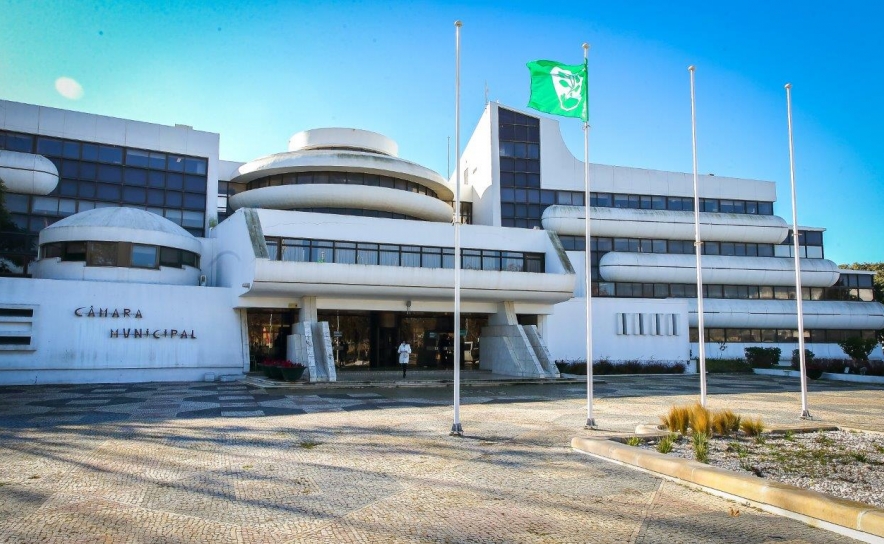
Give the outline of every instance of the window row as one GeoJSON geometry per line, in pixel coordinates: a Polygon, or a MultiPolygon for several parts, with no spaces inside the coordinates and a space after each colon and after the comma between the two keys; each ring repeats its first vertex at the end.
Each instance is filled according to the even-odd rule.
{"type": "Polygon", "coordinates": [[[253,180],[247,184],[248,190],[272,186],[314,184],[334,184],[361,185],[390,188],[427,195],[438,199],[436,192],[423,185],[410,181],[382,175],[354,172],[333,172],[301,172],[270,176],[253,180]]]}
{"type": "Polygon", "coordinates": [[[187,266],[199,268],[199,256],[195,253],[180,249],[161,246],[123,242],[68,241],[49,243],[40,246],[40,259],[58,258],[63,261],[84,262],[89,266],[119,267],[157,269],[162,266],[180,268],[187,266]]]}
{"type": "MultiPolygon", "coordinates": [[[[93,200],[124,205],[133,205],[163,206],[202,211],[205,207],[205,195],[158,189],[147,189],[139,187],[129,187],[99,183],[83,182],[71,182],[63,181],[56,193],[58,196],[93,200]]],[[[31,213],[53,215],[55,206],[53,202],[59,200],[54,196],[49,197],[38,197],[31,200],[31,213]]]]}
{"type": "MultiPolygon", "coordinates": [[[[34,213],[29,215],[17,213],[10,214],[13,223],[23,231],[36,233],[66,216],[92,209],[107,207],[117,207],[119,204],[112,203],[58,199],[58,212],[53,216],[34,213]]],[[[183,210],[177,208],[144,207],[140,205],[138,208],[154,213],[179,225],[195,236],[202,236],[205,217],[204,212],[198,211],[183,210]]]]}
{"type": "Polygon", "coordinates": [[[845,272],[841,272],[836,286],[841,287],[851,287],[869,288],[873,287],[873,276],[864,274],[852,274],[845,272]]]}
{"type": "Polygon", "coordinates": [[[539,118],[529,116],[509,110],[498,108],[498,134],[500,142],[518,142],[539,143],[540,139],[539,132],[539,118]]]}
{"type": "Polygon", "coordinates": [[[309,208],[295,208],[294,211],[298,211],[316,213],[344,215],[353,216],[412,220],[421,221],[422,219],[403,214],[392,212],[367,209],[357,208],[345,208],[311,207],[309,208]]]}
{"type": "Polygon", "coordinates": [[[509,203],[522,204],[539,204],[544,205],[543,209],[550,205],[558,204],[563,205],[572,205],[583,206],[584,202],[584,193],[576,191],[530,189],[518,188],[512,188],[502,187],[501,192],[502,214],[517,213],[510,207],[505,205],[509,203]]]}
{"type": "MultiPolygon", "coordinates": [[[[627,282],[609,282],[599,281],[592,284],[593,296],[627,298],[696,298],[696,284],[639,283],[627,282]]],[[[779,300],[795,300],[795,287],[783,286],[758,286],[736,285],[703,284],[703,298],[714,299],[779,300]]],[[[837,287],[821,288],[802,287],[802,300],[855,301],[870,302],[874,300],[872,288],[841,288],[837,287]]]]}
{"type": "Polygon", "coordinates": [[[540,143],[534,143],[505,141],[501,139],[499,147],[499,151],[500,157],[536,159],[540,159],[540,143]]]}
{"type": "Polygon", "coordinates": [[[206,176],[207,170],[207,159],[124,147],[18,133],[0,131],[0,148],[27,153],[35,153],[52,158],[62,158],[132,166],[176,172],[182,172],[206,176]]]}
{"type": "Polygon", "coordinates": [[[133,186],[181,190],[205,195],[207,182],[205,176],[179,173],[147,170],[120,166],[68,160],[52,159],[59,171],[60,178],[67,180],[96,181],[133,186]]]}
{"type": "MultiPolygon", "coordinates": [[[[808,231],[799,229],[799,246],[823,246],[823,231],[808,231]]],[[[791,228],[786,238],[781,244],[792,246],[793,244],[793,234],[791,228]]]]}
{"type": "MultiPolygon", "coordinates": [[[[590,205],[600,207],[658,210],[694,211],[694,197],[676,197],[668,196],[601,193],[591,192],[590,197],[590,205]]],[[[700,198],[700,212],[773,215],[773,202],[716,199],[700,198]]]]}
{"type": "MultiPolygon", "coordinates": [[[[639,239],[635,238],[611,238],[599,237],[592,239],[591,250],[602,254],[611,251],[641,253],[682,254],[694,254],[694,240],[639,239]]],[[[791,253],[788,246],[769,244],[705,241],[702,245],[702,255],[708,255],[766,257],[790,257],[791,253]]],[[[567,235],[559,236],[565,250],[572,251],[585,251],[585,238],[581,236],[567,235]]],[[[801,247],[801,257],[819,259],[823,258],[822,248],[818,246],[801,247]]]]}
{"type": "MultiPolygon", "coordinates": [[[[797,343],[799,339],[798,330],[782,329],[734,329],[706,328],[704,337],[705,343],[797,343]]],[[[857,337],[867,339],[875,339],[875,330],[818,329],[810,330],[804,329],[805,342],[818,343],[835,343],[857,337]]],[[[699,329],[691,328],[689,332],[690,342],[699,342],[699,329]]]]}
{"type": "MultiPolygon", "coordinates": [[[[454,248],[384,244],[357,242],[267,237],[266,242],[270,260],[297,262],[331,263],[454,269],[454,248]]],[[[477,270],[543,273],[544,269],[544,255],[540,253],[532,253],[474,249],[462,249],[461,267],[465,270],[477,270]]]]}

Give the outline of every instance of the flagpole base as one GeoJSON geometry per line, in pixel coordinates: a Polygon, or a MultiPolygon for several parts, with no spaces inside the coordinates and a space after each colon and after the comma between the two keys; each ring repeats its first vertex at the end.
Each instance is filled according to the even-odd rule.
{"type": "Polygon", "coordinates": [[[809,411],[807,410],[803,410],[800,416],[800,419],[808,419],[812,420],[813,418],[809,411]]]}
{"type": "Polygon", "coordinates": [[[593,430],[597,428],[597,425],[594,418],[587,418],[585,426],[586,429],[591,429],[593,430]]]}
{"type": "Polygon", "coordinates": [[[463,431],[462,427],[460,423],[456,423],[454,424],[453,424],[450,432],[450,436],[461,436],[463,435],[463,431]]]}

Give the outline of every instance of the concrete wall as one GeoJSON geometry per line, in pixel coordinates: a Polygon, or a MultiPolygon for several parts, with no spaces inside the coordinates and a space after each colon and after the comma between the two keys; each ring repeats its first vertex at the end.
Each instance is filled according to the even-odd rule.
{"type": "MultiPolygon", "coordinates": [[[[473,224],[500,226],[499,186],[499,163],[496,159],[498,145],[497,130],[491,128],[497,125],[497,108],[492,106],[487,106],[482,115],[462,154],[460,165],[463,187],[472,189],[472,195],[463,199],[473,201],[473,224]],[[468,174],[464,178],[464,170],[468,174]]],[[[454,187],[456,172],[452,172],[449,183],[454,187]]],[[[462,191],[463,196],[470,191],[462,191]]]]}
{"type": "Polygon", "coordinates": [[[247,344],[239,313],[230,307],[230,289],[188,286],[0,278],[0,307],[32,308],[35,312],[32,320],[1,324],[5,333],[18,330],[33,337],[32,345],[23,349],[0,349],[0,384],[71,383],[93,383],[202,380],[206,373],[240,375],[248,368],[247,344]]]}
{"type": "MultiPolygon", "coordinates": [[[[593,359],[664,361],[686,362],[689,357],[689,335],[686,300],[677,299],[630,299],[592,298],[593,359]],[[674,334],[638,334],[638,326],[622,335],[618,328],[618,313],[629,316],[646,315],[676,315],[676,329],[674,334]]],[[[586,360],[585,339],[585,298],[576,298],[556,305],[553,314],[548,317],[545,329],[545,339],[553,360],[586,360]]],[[[630,325],[637,325],[633,319],[630,325]]]]}

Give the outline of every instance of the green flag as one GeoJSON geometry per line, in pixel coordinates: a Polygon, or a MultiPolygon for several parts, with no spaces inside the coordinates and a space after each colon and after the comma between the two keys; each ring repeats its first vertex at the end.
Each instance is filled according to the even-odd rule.
{"type": "Polygon", "coordinates": [[[553,61],[545,60],[527,62],[531,78],[531,92],[528,107],[550,114],[579,118],[588,121],[588,100],[587,67],[585,63],[581,65],[568,65],[553,61]]]}

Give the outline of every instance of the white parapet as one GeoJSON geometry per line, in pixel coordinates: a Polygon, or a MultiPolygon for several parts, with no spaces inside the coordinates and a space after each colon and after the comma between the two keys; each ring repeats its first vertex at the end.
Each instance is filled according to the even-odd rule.
{"type": "Polygon", "coordinates": [[[59,177],[56,166],[48,159],[41,155],[4,150],[0,150],[0,179],[3,183],[7,191],[24,194],[45,195],[53,191],[57,186],[59,177]]]}
{"type": "MultiPolygon", "coordinates": [[[[590,211],[592,235],[600,237],[625,237],[654,239],[693,240],[695,236],[694,227],[694,213],[690,211],[650,210],[598,207],[591,207],[590,211]]],[[[701,239],[718,241],[780,244],[788,235],[788,227],[784,219],[771,215],[761,215],[703,212],[701,216],[701,239]]],[[[553,230],[560,234],[582,236],[584,232],[585,207],[556,205],[547,208],[543,213],[542,222],[544,229],[553,230]]]]}
{"type": "Polygon", "coordinates": [[[232,209],[251,208],[288,210],[302,208],[358,208],[397,213],[424,220],[439,222],[450,222],[454,212],[449,204],[427,195],[389,188],[357,185],[323,184],[310,185],[282,185],[249,190],[230,197],[229,205],[232,209]]]}
{"type": "MultiPolygon", "coordinates": [[[[273,261],[258,258],[255,262],[254,281],[247,296],[303,296],[383,298],[392,297],[413,300],[450,300],[453,296],[454,273],[452,269],[325,263],[273,261]]],[[[518,302],[553,304],[570,299],[573,295],[575,274],[467,270],[461,270],[461,287],[464,300],[485,301],[512,300],[518,302]]]]}
{"type": "MultiPolygon", "coordinates": [[[[656,283],[696,283],[696,257],[691,254],[669,254],[610,252],[602,256],[599,263],[599,274],[605,281],[656,283]]],[[[748,257],[704,255],[702,259],[703,283],[733,285],[784,286],[795,285],[794,260],[780,257],[748,257]]],[[[835,262],[823,259],[801,259],[801,277],[803,287],[830,287],[836,283],[840,274],[835,262]]]]}

